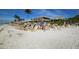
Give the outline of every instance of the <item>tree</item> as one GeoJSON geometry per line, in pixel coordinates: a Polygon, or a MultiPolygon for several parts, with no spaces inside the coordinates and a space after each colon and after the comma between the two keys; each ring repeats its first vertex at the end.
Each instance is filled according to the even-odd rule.
{"type": "Polygon", "coordinates": [[[31,14],[32,13],[32,9],[25,9],[25,13],[27,13],[28,14],[28,18],[29,18],[29,14],[31,14]]]}
{"type": "Polygon", "coordinates": [[[14,15],[15,21],[20,21],[20,16],[16,15],[14,15]]]}
{"type": "Polygon", "coordinates": [[[61,19],[59,19],[55,22],[59,25],[63,25],[64,21],[61,19]]]}

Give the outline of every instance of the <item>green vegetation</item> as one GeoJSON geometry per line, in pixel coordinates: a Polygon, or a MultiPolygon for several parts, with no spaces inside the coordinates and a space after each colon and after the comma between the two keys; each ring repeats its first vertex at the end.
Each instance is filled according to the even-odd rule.
{"type": "Polygon", "coordinates": [[[68,24],[73,24],[78,23],[79,25],[79,15],[76,15],[75,17],[64,19],[56,19],[52,21],[50,21],[59,25],[63,25],[65,21],[67,25],[68,24]]]}
{"type": "Polygon", "coordinates": [[[63,26],[64,22],[62,19],[59,19],[53,22],[61,26],[62,24],[63,26]]]}

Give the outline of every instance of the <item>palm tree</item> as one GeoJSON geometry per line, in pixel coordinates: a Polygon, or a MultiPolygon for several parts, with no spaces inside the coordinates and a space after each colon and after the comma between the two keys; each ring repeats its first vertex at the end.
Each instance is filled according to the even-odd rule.
{"type": "Polygon", "coordinates": [[[25,13],[27,13],[28,14],[28,18],[29,18],[29,14],[31,14],[32,13],[32,9],[25,9],[25,13]]]}
{"type": "Polygon", "coordinates": [[[16,15],[14,15],[15,21],[21,21],[20,16],[16,15]]]}

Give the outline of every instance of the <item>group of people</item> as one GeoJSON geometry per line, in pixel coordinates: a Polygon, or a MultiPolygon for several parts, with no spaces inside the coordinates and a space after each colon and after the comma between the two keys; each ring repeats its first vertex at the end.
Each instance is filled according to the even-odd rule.
{"type": "Polygon", "coordinates": [[[51,28],[55,28],[59,25],[55,24],[53,24],[46,22],[38,22],[34,23],[29,22],[25,23],[24,24],[24,30],[31,31],[42,30],[46,31],[44,30],[50,30],[51,28]]]}
{"type": "MultiPolygon", "coordinates": [[[[15,24],[13,25],[17,27],[16,28],[22,29],[27,31],[31,31],[44,30],[44,31],[47,30],[56,29],[60,29],[60,26],[59,25],[54,23],[53,25],[51,22],[43,22],[45,21],[41,22],[31,22],[27,21],[29,22],[18,22],[14,23],[16,22],[12,23],[15,24]]],[[[65,27],[69,25],[64,22],[63,26],[65,27]]]]}

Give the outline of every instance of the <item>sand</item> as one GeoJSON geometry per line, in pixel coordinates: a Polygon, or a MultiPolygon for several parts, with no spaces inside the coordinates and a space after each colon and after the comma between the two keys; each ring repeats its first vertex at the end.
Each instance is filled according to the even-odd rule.
{"type": "Polygon", "coordinates": [[[14,27],[7,25],[4,26],[0,27],[0,29],[3,27],[4,28],[0,33],[0,48],[3,49],[78,49],[79,47],[79,27],[72,26],[68,28],[55,29],[51,29],[49,32],[49,30],[43,31],[38,31],[32,32],[21,30],[15,29],[14,27]]]}

